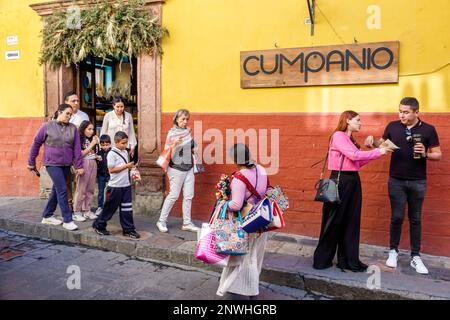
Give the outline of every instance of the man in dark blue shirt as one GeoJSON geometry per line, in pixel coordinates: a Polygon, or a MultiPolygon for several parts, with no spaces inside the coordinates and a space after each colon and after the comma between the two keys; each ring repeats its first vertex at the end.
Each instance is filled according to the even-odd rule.
{"type": "Polygon", "coordinates": [[[408,215],[410,227],[411,265],[419,274],[428,274],[428,270],[423,263],[419,254],[421,242],[421,216],[426,187],[426,170],[427,160],[434,161],[440,160],[442,155],[436,130],[433,126],[422,121],[419,117],[419,102],[414,97],[406,97],[401,100],[399,108],[399,121],[394,121],[388,124],[381,139],[377,143],[372,136],[367,137],[365,145],[369,147],[377,147],[383,142],[388,139],[399,147],[391,156],[388,187],[391,206],[390,245],[389,256],[385,264],[393,268],[397,268],[398,250],[406,204],[408,204],[408,215]]]}

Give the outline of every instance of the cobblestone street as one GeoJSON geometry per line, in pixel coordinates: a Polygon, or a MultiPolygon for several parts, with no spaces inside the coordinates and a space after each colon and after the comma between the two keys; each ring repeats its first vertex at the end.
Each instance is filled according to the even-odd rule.
{"type": "MultiPolygon", "coordinates": [[[[14,234],[0,231],[0,299],[154,299],[210,300],[225,299],[215,295],[218,284],[219,275],[216,273],[174,264],[170,265],[136,259],[117,253],[86,248],[78,246],[71,246],[36,240],[14,234]],[[79,284],[80,289],[68,289],[79,284]],[[80,275],[78,284],[76,278],[78,270],[80,275]]],[[[276,300],[307,299],[324,299],[319,296],[310,294],[304,291],[285,287],[262,283],[259,299],[276,300]]]]}

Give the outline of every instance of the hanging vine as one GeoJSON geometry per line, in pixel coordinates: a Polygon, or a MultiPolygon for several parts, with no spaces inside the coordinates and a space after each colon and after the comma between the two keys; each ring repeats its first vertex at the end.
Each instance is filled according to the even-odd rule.
{"type": "Polygon", "coordinates": [[[90,55],[105,59],[110,57],[120,61],[127,55],[130,59],[142,53],[146,53],[151,55],[162,54],[161,41],[168,32],[166,28],[161,26],[158,19],[143,9],[144,0],[131,0],[126,3],[120,0],[111,1],[103,0],[96,2],[91,6],[78,12],[79,21],[74,21],[73,13],[62,10],[56,11],[47,19],[42,32],[42,42],[40,64],[46,63],[54,70],[63,65],[68,66],[72,63],[77,64],[90,55]]]}

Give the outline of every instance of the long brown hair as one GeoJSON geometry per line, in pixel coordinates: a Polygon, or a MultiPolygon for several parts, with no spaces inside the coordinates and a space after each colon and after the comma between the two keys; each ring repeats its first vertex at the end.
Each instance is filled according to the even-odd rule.
{"type": "MultiPolygon", "coordinates": [[[[354,118],[359,115],[357,112],[351,110],[347,110],[342,113],[339,119],[338,124],[334,131],[333,130],[333,134],[338,131],[346,132],[348,125],[347,120],[350,120],[354,118]]],[[[350,138],[353,143],[358,147],[358,150],[360,147],[358,143],[357,143],[352,134],[351,134],[350,138]]],[[[330,139],[331,141],[331,137],[330,135],[330,139]]]]}

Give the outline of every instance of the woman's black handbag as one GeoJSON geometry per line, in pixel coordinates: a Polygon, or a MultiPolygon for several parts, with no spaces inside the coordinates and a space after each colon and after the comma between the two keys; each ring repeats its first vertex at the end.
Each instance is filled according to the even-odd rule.
{"type": "Polygon", "coordinates": [[[328,158],[329,152],[327,152],[320,178],[320,180],[316,183],[315,188],[317,190],[316,195],[314,200],[326,203],[331,203],[338,204],[340,203],[339,190],[338,190],[340,175],[344,159],[343,154],[338,175],[336,179],[327,178],[323,178],[326,165],[328,158]]]}

